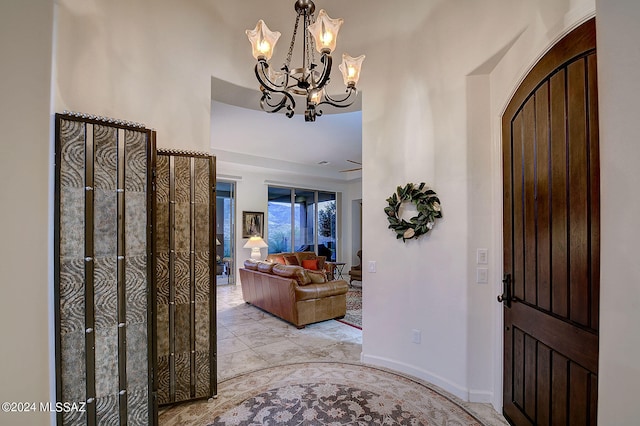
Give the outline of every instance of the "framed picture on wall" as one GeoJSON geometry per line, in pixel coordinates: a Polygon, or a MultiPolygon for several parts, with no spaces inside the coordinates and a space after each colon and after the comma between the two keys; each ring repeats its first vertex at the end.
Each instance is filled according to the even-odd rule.
{"type": "Polygon", "coordinates": [[[264,236],[264,212],[257,212],[243,211],[242,238],[249,238],[257,235],[263,238],[264,236]]]}

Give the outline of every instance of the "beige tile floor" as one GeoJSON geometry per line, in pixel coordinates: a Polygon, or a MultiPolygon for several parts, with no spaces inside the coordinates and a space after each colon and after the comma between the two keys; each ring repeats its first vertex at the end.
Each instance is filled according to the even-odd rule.
{"type": "MultiPolygon", "coordinates": [[[[240,285],[224,285],[217,288],[218,378],[219,382],[237,375],[267,367],[297,362],[328,361],[332,360],[355,363],[360,363],[362,346],[362,331],[348,325],[332,320],[310,325],[300,330],[286,322],[245,303],[242,298],[240,285]]],[[[488,404],[474,404],[462,403],[480,416],[486,425],[506,425],[505,419],[488,404]]]]}
{"type": "Polygon", "coordinates": [[[242,373],[276,365],[298,362],[339,360],[349,362],[360,362],[362,339],[362,331],[337,321],[327,321],[309,325],[300,330],[284,321],[245,303],[242,298],[240,286],[218,286],[217,298],[218,346],[218,382],[242,373]]]}

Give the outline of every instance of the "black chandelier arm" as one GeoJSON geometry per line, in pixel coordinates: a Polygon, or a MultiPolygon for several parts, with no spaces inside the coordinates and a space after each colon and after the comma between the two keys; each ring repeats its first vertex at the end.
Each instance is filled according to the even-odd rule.
{"type": "Polygon", "coordinates": [[[351,106],[357,98],[357,88],[351,86],[346,89],[347,94],[344,98],[338,99],[332,98],[329,94],[325,92],[323,101],[317,104],[318,105],[326,104],[334,106],[334,107],[343,108],[351,106]]]}
{"type": "Polygon", "coordinates": [[[293,97],[288,93],[284,91],[272,92],[264,88],[262,91],[263,94],[260,100],[260,105],[263,111],[270,113],[274,113],[279,111],[286,107],[286,111],[285,115],[289,118],[293,118],[295,106],[295,101],[293,97]],[[281,98],[277,102],[273,103],[271,102],[272,98],[272,93],[281,93],[281,98]]]}
{"type": "Polygon", "coordinates": [[[260,84],[268,90],[274,92],[283,92],[287,89],[289,74],[287,69],[283,74],[285,76],[283,83],[279,85],[271,81],[268,76],[268,71],[269,65],[264,59],[260,59],[255,67],[255,73],[256,77],[260,84]]]}
{"type": "Polygon", "coordinates": [[[317,86],[319,88],[323,88],[328,82],[330,75],[332,67],[332,58],[330,54],[323,53],[321,58],[321,62],[325,65],[324,66],[322,73],[318,81],[317,86]]]}

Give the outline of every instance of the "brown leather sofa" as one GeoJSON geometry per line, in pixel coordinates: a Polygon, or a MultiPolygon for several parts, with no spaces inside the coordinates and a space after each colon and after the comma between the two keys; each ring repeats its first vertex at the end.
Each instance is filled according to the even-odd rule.
{"type": "Polygon", "coordinates": [[[304,328],[305,325],[326,320],[344,317],[346,313],[346,294],[348,290],[348,283],[343,280],[326,281],[324,273],[306,270],[300,266],[253,260],[249,259],[244,264],[244,268],[239,268],[243,299],[247,302],[287,321],[299,328],[304,328]]]}

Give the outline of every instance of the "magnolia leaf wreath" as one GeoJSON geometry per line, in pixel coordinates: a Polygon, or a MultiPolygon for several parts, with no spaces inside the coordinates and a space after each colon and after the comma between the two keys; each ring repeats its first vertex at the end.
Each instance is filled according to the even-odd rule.
{"type": "Polygon", "coordinates": [[[386,200],[390,206],[384,208],[389,224],[388,228],[395,231],[397,240],[403,238],[403,242],[409,239],[416,238],[428,232],[433,228],[436,218],[441,218],[442,216],[440,201],[435,192],[427,187],[424,181],[416,187],[413,183],[409,183],[403,188],[398,186],[396,192],[386,200]],[[418,215],[410,218],[408,222],[399,216],[399,210],[404,201],[414,203],[417,208],[418,215]]]}

